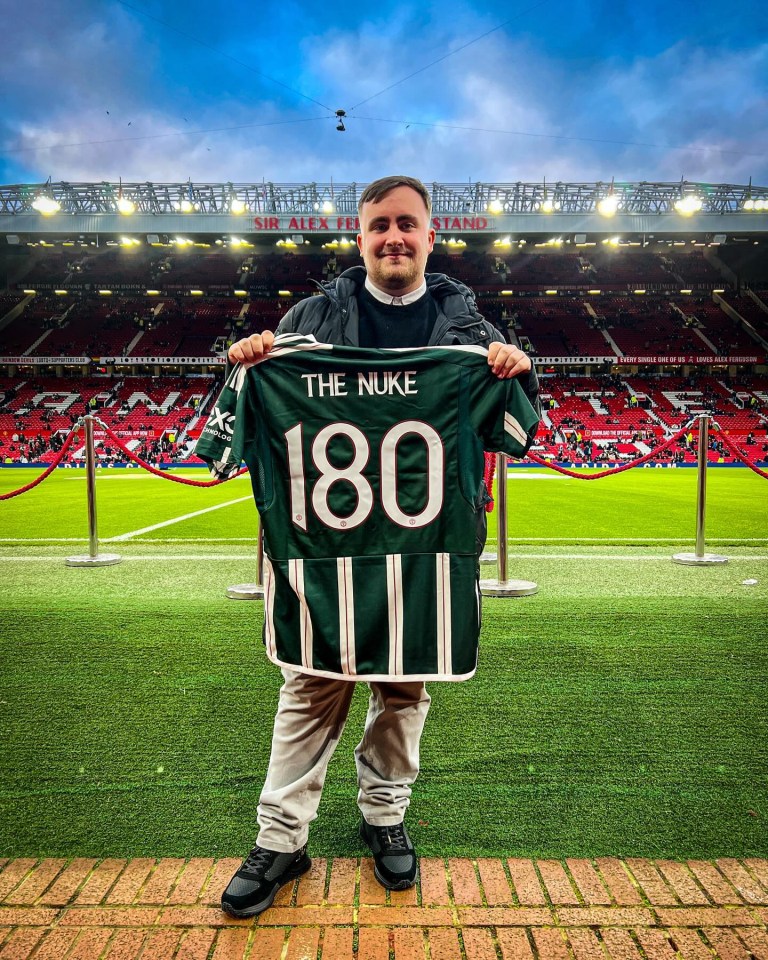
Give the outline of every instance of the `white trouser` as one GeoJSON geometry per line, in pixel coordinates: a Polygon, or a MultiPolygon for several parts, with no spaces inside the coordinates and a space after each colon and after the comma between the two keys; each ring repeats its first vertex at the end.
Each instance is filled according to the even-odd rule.
{"type": "MultiPolygon", "coordinates": [[[[259,846],[286,853],[298,850],[307,842],[309,825],[316,817],[329,762],[343,731],[355,685],[353,681],[322,678],[282,669],[285,682],[281,689],[274,728],[270,761],[258,808],[259,846]]],[[[410,800],[411,786],[419,772],[419,744],[430,701],[423,682],[370,682],[371,695],[363,736],[355,752],[359,788],[358,805],[367,823],[379,826],[401,823],[410,800]]]]}

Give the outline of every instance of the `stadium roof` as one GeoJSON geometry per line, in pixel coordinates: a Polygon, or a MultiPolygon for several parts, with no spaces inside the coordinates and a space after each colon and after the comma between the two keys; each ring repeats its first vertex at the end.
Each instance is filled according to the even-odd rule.
{"type": "MultiPolygon", "coordinates": [[[[50,183],[0,186],[0,232],[8,235],[111,234],[172,234],[180,232],[201,235],[255,234],[274,235],[293,233],[328,235],[357,232],[357,202],[365,184],[308,183],[304,184],[246,183],[50,183]]],[[[725,238],[768,232],[768,187],[688,182],[574,183],[431,183],[434,224],[436,231],[451,235],[575,236],[579,234],[603,236],[619,233],[636,235],[707,235],[725,238]]]]}

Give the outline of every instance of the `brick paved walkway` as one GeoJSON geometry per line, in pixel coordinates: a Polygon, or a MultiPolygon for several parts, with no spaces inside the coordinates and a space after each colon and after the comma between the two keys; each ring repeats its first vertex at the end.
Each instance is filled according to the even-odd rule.
{"type": "Polygon", "coordinates": [[[601,960],[713,960],[768,960],[768,859],[675,862],[628,859],[567,860],[421,859],[421,881],[416,889],[388,894],[375,882],[370,859],[315,859],[311,872],[280,892],[274,906],[256,921],[230,921],[217,907],[219,895],[240,860],[182,859],[79,860],[0,859],[0,960],[311,960],[601,960]]]}

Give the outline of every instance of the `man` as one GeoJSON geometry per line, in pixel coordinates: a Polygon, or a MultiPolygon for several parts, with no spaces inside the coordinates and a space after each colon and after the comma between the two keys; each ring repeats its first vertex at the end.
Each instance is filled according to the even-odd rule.
{"type": "MultiPolygon", "coordinates": [[[[358,245],[366,267],[353,267],[322,287],[322,295],[302,300],[285,315],[276,333],[311,336],[322,344],[379,349],[467,345],[486,382],[488,376],[483,353],[478,362],[476,345],[487,349],[487,363],[500,381],[519,377],[526,396],[528,444],[538,424],[538,383],[529,358],[516,346],[503,342],[497,330],[477,313],[472,291],[440,274],[425,275],[426,260],[434,245],[429,193],[418,180],[398,175],[371,183],[360,197],[358,245]]],[[[338,678],[315,668],[314,653],[286,666],[273,637],[266,637],[268,656],[282,666],[284,680],[274,727],[271,758],[258,809],[259,834],[256,845],[231,880],[222,897],[222,908],[233,917],[253,917],[269,907],[280,887],[310,868],[306,848],[309,823],[315,818],[328,763],[344,728],[356,676],[347,663],[338,678]]],[[[430,701],[423,680],[408,679],[408,670],[381,673],[369,669],[371,696],[363,737],[355,752],[359,786],[358,804],[363,816],[359,833],[372,852],[376,878],[389,890],[412,887],[417,875],[417,857],[403,821],[419,766],[419,742],[430,701]]],[[[235,342],[228,351],[230,361],[248,365],[280,352],[270,331],[235,342]]],[[[278,635],[289,627],[274,613],[267,613],[268,631],[278,635]]],[[[291,581],[306,610],[303,582],[291,581]]],[[[482,504],[474,506],[476,522],[485,524],[482,504]]],[[[396,494],[392,495],[390,512],[401,510],[396,494]]],[[[338,467],[327,466],[328,475],[342,475],[338,467]]],[[[476,581],[476,557],[471,557],[472,577],[476,581]]],[[[284,435],[294,439],[299,423],[284,435]]],[[[264,370],[279,362],[270,358],[264,370]]],[[[329,492],[327,483],[324,496],[327,508],[329,492]]],[[[358,471],[357,483],[367,485],[358,471]]]]}

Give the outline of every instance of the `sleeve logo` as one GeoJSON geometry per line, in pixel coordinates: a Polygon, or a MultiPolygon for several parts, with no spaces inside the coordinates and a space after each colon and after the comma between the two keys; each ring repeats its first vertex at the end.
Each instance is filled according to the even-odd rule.
{"type": "Polygon", "coordinates": [[[222,410],[216,405],[212,411],[207,424],[206,429],[212,432],[223,432],[230,438],[233,433],[235,416],[222,410]]]}

